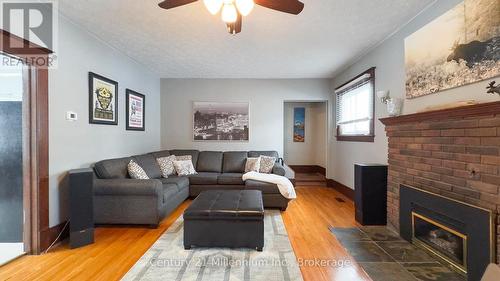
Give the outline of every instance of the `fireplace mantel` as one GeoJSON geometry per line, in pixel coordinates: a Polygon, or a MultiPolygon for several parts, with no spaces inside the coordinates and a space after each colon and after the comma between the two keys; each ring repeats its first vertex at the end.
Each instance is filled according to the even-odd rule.
{"type": "Polygon", "coordinates": [[[412,114],[404,115],[393,117],[384,118],[378,119],[385,125],[397,125],[407,123],[426,121],[443,120],[443,119],[460,118],[476,116],[493,115],[500,113],[500,101],[496,102],[491,102],[446,109],[423,112],[412,114]]]}

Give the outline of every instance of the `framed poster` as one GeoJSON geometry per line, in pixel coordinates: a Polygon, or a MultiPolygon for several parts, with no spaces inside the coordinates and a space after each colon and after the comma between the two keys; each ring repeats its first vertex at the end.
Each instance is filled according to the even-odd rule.
{"type": "Polygon", "coordinates": [[[126,130],[145,131],[145,96],[130,89],[126,89],[126,130]]]}
{"type": "Polygon", "coordinates": [[[305,142],[305,108],[303,107],[298,107],[294,108],[294,127],[293,125],[294,130],[293,141],[296,142],[305,142]]]}
{"type": "Polygon", "coordinates": [[[247,102],[238,103],[226,102],[193,102],[193,140],[198,141],[249,141],[249,103],[247,102]]]}
{"type": "Polygon", "coordinates": [[[118,82],[112,80],[91,72],[89,72],[89,123],[93,124],[118,125],[118,82]]]}
{"type": "Polygon", "coordinates": [[[409,99],[431,94],[492,78],[500,75],[500,19],[498,7],[498,0],[465,0],[459,4],[405,39],[406,96],[409,99]]]}

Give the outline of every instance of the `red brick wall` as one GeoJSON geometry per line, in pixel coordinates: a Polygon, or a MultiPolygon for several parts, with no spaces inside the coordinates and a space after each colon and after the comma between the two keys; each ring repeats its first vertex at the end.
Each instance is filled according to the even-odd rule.
{"type": "Polygon", "coordinates": [[[406,184],[494,211],[497,235],[497,262],[500,262],[500,216],[496,215],[500,212],[500,115],[487,116],[438,121],[428,121],[385,126],[389,141],[388,212],[388,222],[399,230],[399,184],[406,184]]]}

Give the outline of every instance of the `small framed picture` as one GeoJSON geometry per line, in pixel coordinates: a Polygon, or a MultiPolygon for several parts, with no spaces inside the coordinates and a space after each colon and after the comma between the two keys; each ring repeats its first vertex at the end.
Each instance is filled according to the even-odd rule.
{"type": "Polygon", "coordinates": [[[145,96],[130,89],[126,89],[126,117],[127,115],[126,124],[126,130],[145,131],[145,96]]]}
{"type": "Polygon", "coordinates": [[[89,123],[93,124],[116,125],[118,124],[118,82],[112,80],[97,74],[89,72],[89,123]]]}

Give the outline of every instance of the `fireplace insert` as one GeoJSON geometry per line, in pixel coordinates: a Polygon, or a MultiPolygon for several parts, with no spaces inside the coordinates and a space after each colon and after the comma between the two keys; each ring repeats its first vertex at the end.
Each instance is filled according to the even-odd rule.
{"type": "Polygon", "coordinates": [[[488,264],[495,261],[495,249],[496,245],[494,217],[492,211],[452,199],[448,197],[406,185],[400,185],[399,229],[401,237],[430,252],[440,258],[458,272],[466,276],[468,281],[479,281],[488,264]]]}
{"type": "Polygon", "coordinates": [[[412,242],[425,249],[435,256],[436,256],[465,274],[467,273],[467,237],[466,235],[432,219],[416,212],[412,212],[412,223],[413,237],[412,242]]]}

